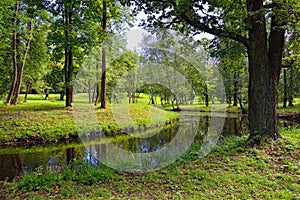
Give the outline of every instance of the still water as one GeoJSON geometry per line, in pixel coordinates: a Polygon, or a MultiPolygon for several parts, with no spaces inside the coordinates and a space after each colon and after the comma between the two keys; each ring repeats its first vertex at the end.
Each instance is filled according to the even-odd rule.
{"type": "MultiPolygon", "coordinates": [[[[189,141],[202,143],[214,141],[215,142],[221,138],[233,136],[240,136],[248,131],[248,121],[246,117],[239,115],[228,115],[225,117],[213,117],[217,120],[220,119],[225,120],[224,125],[221,129],[220,135],[213,137],[209,136],[209,130],[211,127],[212,117],[204,113],[199,116],[199,112],[191,112],[184,115],[180,123],[169,125],[164,127],[148,128],[135,133],[116,137],[110,140],[113,145],[127,152],[138,153],[147,153],[156,152],[167,147],[173,141],[173,148],[177,151],[182,143],[186,142],[188,148],[189,141]],[[177,138],[179,134],[181,137],[177,138]]],[[[0,181],[7,177],[12,178],[24,172],[35,170],[40,167],[50,167],[63,166],[68,164],[75,160],[82,162],[90,162],[97,165],[99,159],[102,160],[101,155],[108,157],[107,150],[107,145],[105,141],[97,140],[97,142],[89,144],[85,141],[85,146],[80,140],[66,144],[54,144],[42,146],[28,147],[9,147],[0,149],[0,181]]],[[[299,124],[284,121],[280,121],[278,126],[289,128],[300,128],[299,124]]],[[[182,152],[186,151],[183,147],[182,152]]]]}

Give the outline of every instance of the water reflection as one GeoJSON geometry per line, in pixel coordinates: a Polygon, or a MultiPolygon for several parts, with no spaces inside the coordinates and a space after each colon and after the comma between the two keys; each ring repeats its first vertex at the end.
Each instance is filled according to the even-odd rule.
{"type": "MultiPolygon", "coordinates": [[[[109,156],[118,154],[122,156],[121,152],[108,152],[108,144],[106,143],[90,144],[87,149],[82,145],[76,145],[76,148],[73,144],[63,145],[62,144],[61,149],[53,151],[50,145],[35,153],[35,147],[25,148],[2,148],[0,152],[0,179],[2,180],[6,177],[11,178],[18,175],[23,172],[30,171],[42,166],[47,166],[52,167],[63,166],[70,163],[74,160],[85,162],[86,161],[90,162],[95,165],[99,164],[98,160],[100,156],[109,156]],[[21,152],[17,154],[13,152],[21,152]]],[[[193,126],[193,115],[196,113],[191,113],[190,118],[186,118],[180,124],[176,124],[170,127],[166,127],[159,131],[159,134],[152,134],[153,132],[157,132],[157,128],[154,128],[141,131],[139,134],[146,134],[141,138],[128,136],[124,136],[110,140],[113,144],[127,152],[132,152],[132,155],[136,155],[133,153],[146,153],[159,151],[167,146],[173,140],[172,149],[174,147],[173,156],[176,156],[178,146],[188,141],[184,141],[189,137],[194,137],[194,142],[209,142],[210,138],[206,137],[209,130],[210,116],[206,115],[201,116],[197,126],[193,126]],[[182,136],[174,140],[180,128],[182,136]],[[144,137],[148,134],[151,137],[144,137]],[[196,136],[192,134],[196,132],[196,136]]],[[[223,130],[221,137],[240,136],[248,131],[248,121],[246,117],[235,115],[230,115],[225,118],[223,130]]],[[[279,121],[279,126],[287,128],[287,129],[300,128],[300,125],[291,122],[283,121],[279,121]]],[[[156,167],[158,164],[156,160],[149,158],[147,167],[156,167]]],[[[137,163],[128,163],[132,165],[137,163]]],[[[163,156],[171,156],[167,154],[163,156]]]]}

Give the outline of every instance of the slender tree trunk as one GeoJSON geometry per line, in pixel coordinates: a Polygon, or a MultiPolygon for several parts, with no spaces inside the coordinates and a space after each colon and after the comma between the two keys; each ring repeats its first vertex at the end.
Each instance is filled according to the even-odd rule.
{"type": "Polygon", "coordinates": [[[205,85],[205,104],[207,108],[209,106],[209,102],[208,89],[207,85],[205,85]]]}
{"type": "MultiPolygon", "coordinates": [[[[106,109],[107,105],[106,104],[106,51],[104,46],[102,49],[102,69],[101,86],[101,104],[100,108],[106,109]]],[[[107,29],[107,5],[106,0],[103,0],[103,20],[102,27],[104,32],[106,33],[107,29]]]]}
{"type": "MultiPolygon", "coordinates": [[[[69,93],[69,84],[68,69],[69,69],[68,64],[68,50],[66,46],[65,49],[65,59],[64,63],[65,62],[64,66],[65,80],[65,87],[66,103],[66,107],[71,106],[69,103],[70,103],[70,99],[69,101],[70,96],[68,95],[69,93]]],[[[68,35],[68,31],[65,30],[65,35],[66,33],[65,37],[66,36],[68,35]]]]}
{"type": "Polygon", "coordinates": [[[24,103],[25,102],[27,101],[27,97],[30,90],[30,86],[28,83],[26,86],[26,91],[24,99],[24,103]]]}
{"type": "MultiPolygon", "coordinates": [[[[97,82],[95,84],[95,90],[93,91],[96,91],[96,95],[94,95],[93,98],[93,101],[95,96],[96,96],[94,103],[95,106],[97,106],[99,101],[100,96],[101,96],[100,92],[100,88],[99,73],[99,66],[97,61],[96,66],[96,80],[97,82]]],[[[95,94],[95,92],[93,93],[95,94]]]]}
{"type": "MultiPolygon", "coordinates": [[[[174,69],[173,74],[174,78],[173,76],[174,80],[174,101],[176,101],[176,110],[179,110],[179,106],[177,94],[177,84],[176,77],[177,79],[176,75],[177,59],[176,53],[175,52],[174,61],[174,69]]],[[[173,109],[174,111],[174,108],[173,109]]]]}
{"type": "Polygon", "coordinates": [[[238,104],[238,77],[236,73],[234,73],[234,94],[233,98],[234,96],[234,101],[233,106],[237,106],[238,104]]]}
{"type": "Polygon", "coordinates": [[[287,104],[287,74],[286,69],[283,69],[283,74],[284,78],[283,76],[284,81],[284,85],[283,98],[283,108],[286,108],[287,104]]]}
{"type": "Polygon", "coordinates": [[[14,70],[13,77],[10,89],[6,102],[7,105],[10,105],[12,98],[13,95],[15,90],[16,83],[18,75],[18,71],[17,54],[17,32],[16,28],[17,24],[17,18],[19,11],[19,4],[17,1],[15,5],[15,10],[13,22],[14,27],[13,40],[13,62],[14,70]]]}
{"type": "Polygon", "coordinates": [[[88,92],[89,104],[93,103],[92,102],[92,98],[91,100],[92,97],[91,94],[91,83],[92,82],[88,81],[88,92]]]}
{"type": "Polygon", "coordinates": [[[29,39],[27,41],[26,47],[23,58],[20,69],[19,73],[18,80],[16,88],[15,96],[13,104],[16,105],[18,103],[19,95],[21,90],[23,75],[25,65],[27,56],[30,48],[30,44],[32,39],[33,25],[33,17],[30,21],[29,28],[29,39]]]}
{"type": "Polygon", "coordinates": [[[68,86],[66,95],[68,96],[68,101],[67,104],[66,102],[67,106],[72,106],[73,98],[73,85],[72,81],[73,77],[73,54],[71,46],[68,53],[68,70],[67,74],[68,78],[68,86]]]}
{"type": "Polygon", "coordinates": [[[288,105],[289,107],[293,107],[295,105],[293,105],[294,89],[294,78],[293,73],[294,75],[294,68],[292,64],[291,66],[289,76],[289,83],[290,81],[289,88],[289,92],[288,99],[289,103],[288,105]]]}
{"type": "Polygon", "coordinates": [[[71,107],[72,105],[73,85],[72,87],[73,62],[72,47],[70,43],[70,38],[72,15],[72,7],[71,5],[67,5],[65,4],[64,18],[65,28],[64,32],[65,38],[65,45],[64,49],[65,53],[65,62],[64,66],[65,80],[65,87],[66,103],[66,107],[71,107]]]}
{"type": "Polygon", "coordinates": [[[92,98],[92,104],[93,102],[96,106],[97,104],[95,102],[95,97],[97,94],[96,93],[98,88],[97,87],[98,83],[95,83],[94,86],[92,98]]]}
{"type": "Polygon", "coordinates": [[[60,100],[63,101],[64,99],[64,92],[60,92],[60,100]]]}

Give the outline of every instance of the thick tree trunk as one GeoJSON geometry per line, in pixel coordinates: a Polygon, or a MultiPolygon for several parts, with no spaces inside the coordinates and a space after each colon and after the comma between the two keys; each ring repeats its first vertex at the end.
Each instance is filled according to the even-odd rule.
{"type": "MultiPolygon", "coordinates": [[[[264,139],[276,139],[280,136],[277,127],[277,117],[276,112],[278,83],[281,64],[281,55],[283,47],[282,33],[279,34],[276,29],[272,29],[270,34],[269,49],[268,48],[266,25],[265,17],[263,13],[258,11],[262,10],[263,5],[261,0],[255,0],[251,1],[248,1],[248,10],[256,14],[250,17],[251,28],[249,32],[249,38],[250,42],[248,47],[249,71],[249,117],[250,137],[248,139],[259,143],[264,139]]],[[[272,20],[273,25],[274,21],[272,20]]]]}
{"type": "MultiPolygon", "coordinates": [[[[102,48],[102,69],[101,86],[101,104],[100,108],[106,109],[107,105],[106,104],[106,52],[105,48],[102,48]]],[[[105,0],[103,0],[103,18],[102,27],[104,32],[106,32],[107,26],[107,4],[105,0]]]]}
{"type": "MultiPolygon", "coordinates": [[[[14,93],[17,80],[18,75],[18,71],[17,54],[17,32],[16,27],[14,28],[13,39],[13,62],[14,70],[13,77],[10,89],[6,102],[7,105],[10,105],[11,103],[12,97],[14,93]]],[[[17,25],[17,16],[19,12],[19,4],[17,1],[15,5],[15,10],[13,24],[15,26],[17,25]]]]}
{"type": "Polygon", "coordinates": [[[13,103],[15,106],[18,102],[19,96],[21,89],[23,77],[23,74],[26,61],[27,56],[30,48],[30,44],[32,39],[33,25],[33,17],[30,21],[29,28],[29,37],[27,41],[26,47],[23,58],[20,69],[18,78],[17,85],[16,89],[15,96],[13,103]]]}

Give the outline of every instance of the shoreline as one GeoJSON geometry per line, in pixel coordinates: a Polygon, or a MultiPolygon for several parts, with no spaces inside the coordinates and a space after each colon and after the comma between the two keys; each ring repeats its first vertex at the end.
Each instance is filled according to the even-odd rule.
{"type": "MultiPolygon", "coordinates": [[[[69,132],[68,137],[55,139],[56,140],[50,140],[43,139],[40,137],[36,137],[30,138],[25,141],[12,141],[2,142],[0,143],[0,147],[22,147],[41,146],[47,144],[57,144],[68,143],[81,140],[77,133],[70,133],[69,132]]],[[[127,135],[129,131],[125,130],[129,130],[134,132],[156,127],[160,127],[173,124],[178,122],[181,118],[174,118],[161,123],[155,124],[150,124],[146,126],[130,127],[119,129],[116,131],[105,133],[107,132],[103,133],[108,137],[114,137],[123,135],[127,135]]]]}

